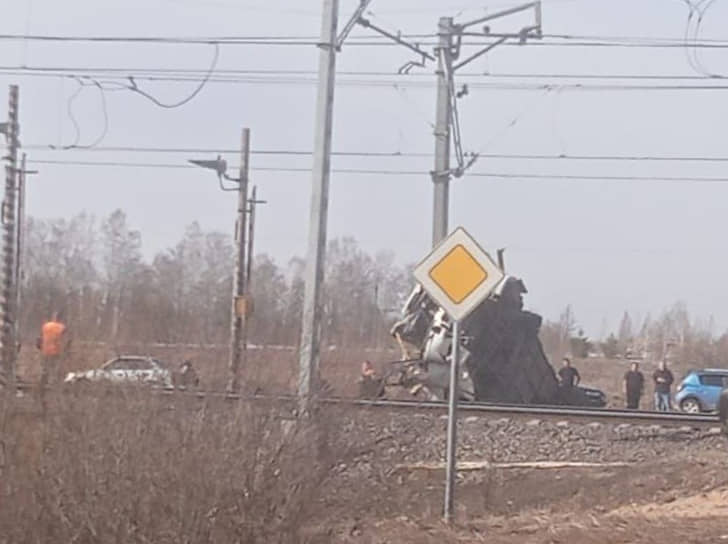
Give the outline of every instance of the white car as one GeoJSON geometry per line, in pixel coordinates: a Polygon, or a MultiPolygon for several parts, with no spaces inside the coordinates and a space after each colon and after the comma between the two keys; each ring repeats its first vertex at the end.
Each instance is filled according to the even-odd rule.
{"type": "Polygon", "coordinates": [[[140,384],[145,385],[153,385],[173,388],[172,373],[165,368],[159,360],[145,356],[120,356],[106,362],[100,368],[86,371],[68,373],[63,382],[68,384],[90,382],[96,383],[103,382],[124,385],[140,384]]]}

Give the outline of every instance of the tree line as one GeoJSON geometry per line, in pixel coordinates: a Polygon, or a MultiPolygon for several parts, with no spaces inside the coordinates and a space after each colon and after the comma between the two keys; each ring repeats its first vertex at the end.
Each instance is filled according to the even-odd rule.
{"type": "Polygon", "coordinates": [[[638,321],[625,311],[617,329],[599,340],[590,340],[579,326],[571,306],[567,306],[556,321],[546,321],[542,327],[541,334],[546,352],[554,356],[571,355],[576,357],[601,356],[607,359],[628,359],[657,361],[666,359],[690,365],[721,367],[728,363],[728,331],[717,334],[712,317],[707,319],[691,316],[684,302],[678,302],[655,317],[648,315],[638,321]]]}
{"type": "MultiPolygon", "coordinates": [[[[174,343],[225,344],[229,336],[234,248],[231,236],[218,232],[205,232],[196,221],[189,225],[177,243],[147,259],[143,258],[141,233],[132,227],[123,211],[117,210],[101,220],[84,212],[70,219],[28,219],[25,232],[24,269],[21,284],[21,341],[25,344],[33,341],[41,324],[55,311],[62,312],[75,337],[83,340],[125,343],[174,343]]],[[[367,254],[351,237],[330,241],[328,247],[325,293],[325,339],[327,343],[341,345],[375,345],[385,340],[393,310],[398,310],[411,285],[409,268],[396,264],[393,253],[367,254]]],[[[248,335],[250,343],[294,345],[298,343],[304,290],[304,260],[296,257],[281,266],[264,253],[254,258],[251,285],[254,308],[248,335]]]]}
{"type": "MultiPolygon", "coordinates": [[[[25,234],[24,269],[21,285],[21,343],[33,343],[42,322],[59,309],[78,339],[120,344],[149,343],[226,344],[229,334],[234,246],[229,234],[204,231],[196,221],[187,226],[177,243],[146,260],[142,253],[142,234],[131,226],[123,210],[117,210],[102,219],[84,212],[69,219],[27,219],[25,234]]],[[[362,250],[352,237],[332,240],[328,245],[324,297],[324,342],[341,346],[381,347],[388,342],[388,331],[412,285],[411,267],[396,263],[393,252],[382,252],[372,255],[362,250]]],[[[571,306],[566,307],[557,320],[545,320],[540,333],[545,349],[552,359],[568,353],[581,358],[593,353],[609,358],[639,356],[655,360],[669,356],[698,364],[719,366],[728,360],[728,334],[714,335],[712,320],[692,319],[684,303],[678,303],[657,317],[647,316],[638,323],[625,311],[619,329],[599,340],[591,340],[580,329],[571,306]]],[[[264,253],[254,258],[251,286],[254,310],[249,327],[249,342],[270,345],[296,345],[299,340],[304,288],[304,260],[296,257],[281,265],[264,253]]]]}

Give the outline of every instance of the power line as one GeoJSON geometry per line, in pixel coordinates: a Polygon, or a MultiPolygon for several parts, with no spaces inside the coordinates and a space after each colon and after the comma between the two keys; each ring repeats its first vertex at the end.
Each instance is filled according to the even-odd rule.
{"type": "Polygon", "coordinates": [[[666,74],[614,74],[578,73],[485,73],[483,74],[459,74],[459,76],[504,79],[576,79],[599,80],[701,80],[712,79],[706,76],[694,75],[666,74]]]}
{"type": "Polygon", "coordinates": [[[0,41],[30,41],[68,43],[128,43],[178,45],[313,45],[317,43],[316,38],[299,36],[277,36],[201,37],[170,36],[166,37],[152,36],[119,36],[43,35],[21,34],[0,34],[0,41]]]}
{"type": "MultiPolygon", "coordinates": [[[[11,72],[15,74],[42,74],[49,73],[53,76],[64,75],[74,76],[89,75],[100,77],[121,75],[127,78],[129,74],[148,75],[166,75],[180,77],[189,76],[204,77],[210,70],[158,67],[100,67],[64,66],[38,66],[6,65],[0,67],[0,72],[11,72]]],[[[463,78],[502,79],[576,79],[599,80],[711,80],[711,76],[675,74],[611,74],[577,73],[476,73],[458,73],[463,78]]],[[[315,70],[257,69],[217,69],[213,71],[219,76],[316,76],[315,70]]],[[[406,80],[432,77],[431,72],[411,72],[404,74],[381,71],[338,71],[337,75],[363,77],[386,77],[406,80]]]]}
{"type": "MultiPolygon", "coordinates": [[[[159,107],[166,109],[175,109],[188,103],[198,95],[209,81],[215,70],[219,57],[219,44],[214,44],[214,55],[211,64],[196,88],[186,97],[173,103],[166,103],[162,102],[150,93],[139,88],[133,77],[128,77],[129,84],[122,86],[126,89],[140,95],[159,107]]],[[[100,83],[98,88],[101,88],[100,83]]]]}
{"type": "MultiPolygon", "coordinates": [[[[318,45],[318,38],[311,36],[273,36],[269,35],[249,36],[164,36],[128,36],[66,35],[10,34],[0,34],[0,41],[31,41],[65,43],[125,43],[183,45],[213,44],[222,45],[266,45],[297,46],[318,45]]],[[[542,40],[532,44],[536,46],[547,47],[616,47],[639,48],[684,48],[686,44],[684,38],[674,38],[615,36],[556,34],[544,34],[542,40]]],[[[385,46],[390,47],[396,45],[377,36],[358,36],[347,42],[347,46],[385,46]]],[[[702,39],[689,44],[689,48],[720,49],[728,48],[728,40],[702,39]]],[[[420,46],[434,46],[436,35],[431,33],[422,34],[402,34],[403,39],[418,39],[431,41],[420,42],[420,46]]],[[[480,33],[465,33],[471,37],[481,37],[483,41],[469,42],[471,46],[488,45],[496,35],[487,36],[480,33]]],[[[520,48],[518,42],[503,44],[520,48]]]]}
{"type": "MultiPolygon", "coordinates": [[[[236,151],[232,149],[181,147],[154,147],[132,146],[98,146],[88,151],[111,152],[167,153],[172,154],[211,153],[235,153],[236,151]]],[[[384,158],[409,157],[430,157],[430,153],[402,152],[397,151],[391,152],[361,151],[341,151],[332,153],[332,155],[355,157],[380,157],[384,158]]],[[[249,151],[251,154],[258,155],[287,156],[311,156],[313,152],[304,150],[284,150],[261,149],[249,151]]],[[[38,144],[23,145],[23,149],[34,150],[49,150],[51,146],[38,144]]]]}
{"type": "MultiPolygon", "coordinates": [[[[728,84],[704,84],[700,85],[672,84],[602,84],[580,83],[539,83],[517,82],[510,83],[494,82],[476,82],[468,82],[468,88],[507,91],[542,91],[546,90],[573,91],[649,91],[664,92],[687,91],[721,91],[728,90],[728,84]]],[[[274,76],[242,77],[210,76],[205,83],[260,85],[316,85],[316,77],[291,76],[283,77],[274,76]]],[[[341,86],[365,88],[434,88],[436,81],[424,81],[399,79],[393,74],[390,79],[354,79],[340,78],[336,84],[341,86]]],[[[133,78],[137,81],[185,83],[200,83],[199,78],[193,77],[169,75],[141,76],[133,78]]],[[[53,77],[62,76],[77,79],[91,77],[87,74],[79,74],[62,72],[56,73],[47,72],[41,73],[31,73],[0,70],[5,75],[53,77]]],[[[95,74],[92,79],[107,80],[100,83],[119,85],[115,81],[129,81],[127,76],[95,74]]]]}
{"type": "MultiPolygon", "coordinates": [[[[109,126],[109,120],[108,111],[105,93],[101,84],[94,80],[88,81],[78,79],[74,79],[78,84],[78,88],[71,96],[67,102],[66,108],[68,116],[73,126],[75,135],[73,143],[61,147],[62,150],[81,149],[92,149],[102,141],[108,132],[109,126]],[[98,89],[102,108],[103,122],[103,128],[101,133],[91,144],[85,145],[79,145],[81,138],[81,129],[73,111],[73,103],[87,86],[92,86],[98,89]]],[[[52,149],[56,146],[48,146],[52,149]]]]}
{"type": "MultiPolygon", "coordinates": [[[[542,38],[551,39],[556,39],[582,41],[598,40],[601,41],[611,41],[620,43],[643,44],[675,44],[684,45],[684,37],[635,36],[595,35],[563,34],[553,33],[544,33],[542,38]]],[[[719,39],[703,38],[698,43],[715,44],[723,44],[728,43],[727,39],[719,39]]]]}
{"type": "MultiPolygon", "coordinates": [[[[480,153],[479,157],[491,159],[516,160],[582,161],[666,162],[728,162],[728,156],[648,155],[573,154],[480,153]]],[[[78,149],[84,151],[120,153],[203,154],[228,154],[237,153],[237,150],[206,147],[156,147],[134,146],[99,146],[89,149],[78,149]]],[[[383,151],[334,151],[331,155],[345,157],[407,158],[431,158],[432,153],[423,152],[383,151]]],[[[292,156],[307,157],[312,155],[312,151],[300,150],[272,149],[258,149],[249,151],[252,155],[269,156],[292,156]]],[[[38,144],[23,145],[24,149],[41,151],[50,150],[53,146],[38,144]]]]}
{"type": "MultiPolygon", "coordinates": [[[[582,175],[531,174],[527,173],[495,172],[468,172],[465,177],[522,180],[542,180],[565,181],[587,180],[596,181],[637,181],[660,182],[728,183],[728,177],[657,176],[631,176],[597,175],[590,174],[582,175]]],[[[28,162],[35,164],[93,167],[150,168],[167,169],[180,169],[195,168],[194,166],[185,164],[102,161],[33,160],[28,162]]],[[[378,169],[340,168],[331,170],[335,173],[361,175],[416,176],[429,179],[430,172],[413,170],[378,169]]],[[[250,170],[264,172],[295,173],[310,172],[310,168],[296,167],[257,167],[250,170]]]]}

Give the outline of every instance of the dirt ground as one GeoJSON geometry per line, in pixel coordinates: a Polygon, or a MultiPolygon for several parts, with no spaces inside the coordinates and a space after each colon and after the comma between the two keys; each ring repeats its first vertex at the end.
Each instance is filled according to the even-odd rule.
{"type": "MultiPolygon", "coordinates": [[[[461,418],[459,436],[459,460],[498,463],[552,461],[604,463],[590,468],[486,468],[458,473],[456,524],[450,528],[440,521],[444,491],[444,469],[412,468],[419,463],[441,463],[444,457],[445,423],[441,415],[385,415],[360,411],[338,414],[337,424],[345,431],[346,443],[339,446],[347,452],[318,496],[323,516],[307,527],[308,542],[356,544],[471,542],[541,544],[580,543],[728,543],[728,439],[715,433],[630,426],[576,424],[461,418]]],[[[398,358],[396,353],[373,354],[359,349],[324,353],[321,373],[340,396],[355,396],[360,361],[368,358],[377,364],[398,358]]],[[[185,357],[196,361],[206,387],[215,388],[224,384],[227,350],[129,347],[116,348],[119,353],[149,353],[174,365],[185,357]]],[[[250,352],[248,366],[256,370],[247,385],[262,384],[267,392],[293,392],[296,363],[294,352],[250,352]]],[[[624,406],[620,383],[628,362],[593,359],[574,361],[584,384],[601,388],[607,393],[610,407],[624,406]]],[[[78,350],[66,370],[94,367],[115,354],[106,347],[88,348],[78,350]]],[[[643,407],[649,407],[651,364],[641,365],[648,381],[643,407]]],[[[33,358],[27,355],[24,369],[32,377],[33,358]]],[[[686,369],[673,369],[678,380],[686,369]]]]}
{"type": "MultiPolygon", "coordinates": [[[[397,543],[432,544],[445,542],[550,544],[567,543],[708,543],[728,541],[728,439],[713,429],[665,428],[646,426],[463,416],[459,419],[458,462],[481,462],[479,469],[459,471],[456,491],[457,523],[451,528],[441,522],[444,487],[445,418],[440,414],[329,407],[322,418],[335,433],[327,447],[334,455],[329,475],[311,497],[311,514],[304,523],[306,540],[310,544],[393,544],[397,543]],[[566,463],[560,468],[549,468],[546,461],[566,463]]],[[[201,403],[192,397],[160,398],[160,402],[177,403],[185,422],[198,420],[190,415],[223,409],[228,404],[201,403]]],[[[232,473],[220,484],[233,490],[244,473],[232,473]]],[[[76,432],[85,441],[90,428],[85,422],[76,432]]],[[[186,472],[170,474],[183,482],[192,476],[186,472]]],[[[154,439],[135,454],[145,456],[144,447],[152,447],[154,439]]],[[[235,453],[244,451],[245,443],[237,443],[235,453]]],[[[157,410],[168,417],[177,410],[157,410]]],[[[113,452],[97,451],[104,459],[113,452]]],[[[125,444],[130,452],[136,452],[134,444],[125,444]]],[[[29,398],[22,407],[33,409],[29,398]]],[[[13,437],[0,435],[0,443],[13,437]]],[[[28,438],[27,429],[18,436],[28,438]]],[[[172,452],[175,444],[166,443],[172,452]]]]}
{"type": "MultiPolygon", "coordinates": [[[[645,543],[728,542],[728,439],[722,437],[706,440],[666,434],[662,437],[642,438],[637,434],[628,441],[629,449],[620,449],[625,441],[602,429],[608,436],[601,443],[602,450],[596,455],[578,450],[572,456],[574,460],[609,458],[625,459],[625,467],[607,463],[587,468],[490,468],[459,472],[457,487],[457,524],[449,528],[440,521],[444,488],[444,470],[440,468],[418,469],[410,444],[380,442],[377,452],[361,463],[372,465],[366,470],[355,462],[342,468],[324,504],[334,521],[319,538],[330,538],[322,541],[365,544],[467,542],[545,544],[568,543],[645,543]],[[408,462],[396,464],[396,458],[408,458],[408,462]],[[649,460],[641,460],[641,453],[648,453],[649,460]]],[[[551,456],[534,453],[516,456],[481,449],[461,451],[460,459],[479,460],[541,459],[551,456]]],[[[493,449],[500,450],[502,441],[492,434],[493,449]]],[[[559,437],[561,445],[576,441],[576,437],[559,437]]],[[[545,426],[541,431],[545,441],[553,430],[545,426]]],[[[435,447],[437,457],[441,459],[442,451],[435,447]]]]}

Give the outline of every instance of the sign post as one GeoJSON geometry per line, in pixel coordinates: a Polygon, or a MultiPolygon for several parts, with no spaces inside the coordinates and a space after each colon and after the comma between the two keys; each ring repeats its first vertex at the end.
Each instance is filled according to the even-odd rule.
{"type": "Polygon", "coordinates": [[[436,247],[415,269],[414,276],[432,299],[446,311],[452,323],[452,343],[450,359],[450,377],[448,401],[448,415],[446,476],[444,517],[447,522],[452,522],[454,515],[456,474],[457,420],[457,410],[459,395],[460,349],[460,323],[487,298],[504,277],[504,273],[489,256],[463,228],[459,227],[436,247]]]}
{"type": "Polygon", "coordinates": [[[444,517],[448,523],[452,522],[454,514],[454,493],[456,481],[456,457],[457,435],[457,403],[459,395],[459,359],[460,325],[458,321],[454,321],[452,328],[452,340],[450,376],[448,403],[448,421],[446,455],[446,475],[445,494],[444,517]]]}

